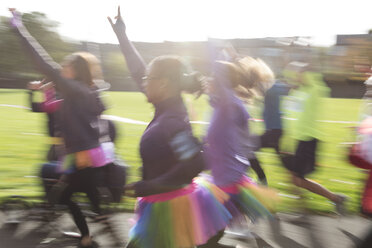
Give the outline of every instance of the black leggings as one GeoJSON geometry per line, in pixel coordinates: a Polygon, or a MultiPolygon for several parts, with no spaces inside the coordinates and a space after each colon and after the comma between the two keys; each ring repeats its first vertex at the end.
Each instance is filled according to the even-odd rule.
{"type": "Polygon", "coordinates": [[[61,203],[68,206],[73,217],[74,221],[78,228],[81,233],[82,237],[89,235],[89,230],[85,218],[77,204],[71,200],[72,196],[75,192],[81,192],[85,193],[91,202],[93,211],[98,214],[101,214],[99,193],[97,187],[97,182],[102,169],[100,168],[86,168],[73,173],[68,176],[67,182],[67,186],[61,194],[61,203]]]}
{"type": "MultiPolygon", "coordinates": [[[[279,145],[280,139],[282,135],[282,130],[280,129],[273,129],[271,130],[266,130],[266,131],[260,138],[261,144],[261,148],[267,147],[274,148],[277,154],[280,156],[279,145]]],[[[249,159],[250,165],[251,163],[251,168],[255,171],[260,181],[263,182],[267,183],[266,175],[265,175],[264,171],[261,166],[259,160],[258,162],[257,158],[252,158],[254,159],[249,159]]]]}
{"type": "Polygon", "coordinates": [[[62,174],[57,171],[58,163],[54,161],[51,161],[43,164],[41,169],[40,174],[44,188],[44,191],[47,199],[49,200],[50,193],[53,187],[57,181],[61,176],[61,175],[62,174]]]}
{"type": "Polygon", "coordinates": [[[264,182],[266,182],[267,181],[266,176],[263,169],[262,168],[260,164],[260,163],[257,158],[253,158],[255,159],[250,159],[249,161],[252,169],[254,170],[258,177],[259,181],[264,182]]]}

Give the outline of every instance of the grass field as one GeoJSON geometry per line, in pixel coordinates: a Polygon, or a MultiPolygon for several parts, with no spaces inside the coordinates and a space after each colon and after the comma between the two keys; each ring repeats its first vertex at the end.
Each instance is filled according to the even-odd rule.
{"type": "MultiPolygon", "coordinates": [[[[36,196],[41,194],[41,188],[38,179],[34,177],[38,174],[39,165],[43,162],[48,146],[48,139],[46,135],[46,123],[44,114],[32,113],[25,109],[4,106],[0,106],[0,199],[10,195],[36,196]]],[[[345,158],[346,148],[340,143],[354,140],[349,123],[339,123],[321,122],[321,127],[324,132],[324,141],[320,146],[318,153],[318,162],[319,166],[316,172],[312,174],[311,178],[333,191],[341,192],[350,197],[347,207],[352,212],[358,212],[361,193],[365,176],[363,172],[348,164],[345,158]]],[[[327,200],[312,193],[304,192],[304,201],[295,199],[294,188],[289,182],[286,171],[282,168],[273,150],[264,148],[258,155],[267,175],[270,186],[278,190],[282,196],[279,206],[280,211],[293,211],[304,206],[309,210],[326,213],[333,210],[333,205],[327,200]]],[[[153,108],[140,93],[108,92],[103,95],[109,109],[104,113],[147,122],[153,117],[153,108]]],[[[139,179],[139,168],[141,164],[138,149],[139,139],[146,126],[117,122],[120,136],[117,145],[117,152],[131,167],[129,181],[135,181],[139,179]]],[[[341,99],[327,99],[322,120],[339,121],[357,121],[360,100],[341,99]]],[[[190,96],[186,96],[186,102],[189,106],[192,102],[193,109],[192,120],[208,121],[211,112],[205,97],[195,101],[190,96]]],[[[27,106],[27,95],[25,91],[19,90],[5,90],[0,90],[0,104],[27,106]]],[[[281,143],[287,150],[294,146],[294,142],[289,137],[292,121],[286,120],[285,125],[287,133],[281,143]]],[[[196,134],[200,137],[205,133],[207,126],[194,123],[193,127],[196,134]]],[[[252,123],[254,132],[260,134],[263,129],[261,121],[252,123]]],[[[260,118],[258,107],[249,109],[254,117],[260,118]]],[[[134,200],[129,200],[126,204],[127,209],[133,207],[134,200]]]]}

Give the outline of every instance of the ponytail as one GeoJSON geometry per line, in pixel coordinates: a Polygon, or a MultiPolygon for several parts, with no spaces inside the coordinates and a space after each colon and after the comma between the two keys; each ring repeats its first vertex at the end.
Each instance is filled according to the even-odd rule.
{"type": "Polygon", "coordinates": [[[275,79],[274,74],[267,64],[263,60],[259,59],[260,58],[255,59],[251,57],[245,57],[238,60],[235,64],[237,65],[238,69],[239,80],[238,84],[246,89],[246,94],[251,96],[264,95],[267,90],[271,87],[275,79]]]}
{"type": "Polygon", "coordinates": [[[167,55],[165,56],[160,56],[154,59],[151,64],[156,67],[160,75],[169,79],[172,85],[176,91],[180,93],[184,91],[188,93],[198,93],[202,92],[202,85],[204,78],[201,73],[195,71],[191,72],[189,68],[182,58],[178,56],[167,55]]]}
{"type": "Polygon", "coordinates": [[[203,83],[205,78],[200,72],[194,71],[195,72],[187,73],[183,73],[181,77],[180,84],[180,89],[185,92],[193,94],[194,93],[198,93],[198,95],[201,95],[203,87],[203,83]]]}

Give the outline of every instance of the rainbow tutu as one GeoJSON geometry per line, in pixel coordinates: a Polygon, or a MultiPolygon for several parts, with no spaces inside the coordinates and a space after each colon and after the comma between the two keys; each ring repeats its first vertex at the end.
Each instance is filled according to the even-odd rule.
{"type": "Polygon", "coordinates": [[[197,245],[205,244],[209,239],[225,228],[230,221],[231,216],[223,204],[228,200],[228,196],[216,186],[198,177],[189,185],[181,189],[165,193],[139,198],[136,209],[137,221],[135,225],[130,232],[130,242],[134,247],[155,248],[193,247],[197,245]]]}
{"type": "Polygon", "coordinates": [[[261,187],[254,183],[251,179],[244,175],[239,182],[228,186],[220,187],[225,193],[229,194],[230,198],[225,204],[226,207],[229,211],[232,216],[232,224],[236,224],[239,222],[245,221],[245,216],[249,217],[252,222],[259,218],[265,217],[272,218],[272,214],[275,210],[278,199],[277,193],[273,190],[266,187],[261,187]]]}
{"type": "Polygon", "coordinates": [[[59,164],[59,172],[71,173],[78,169],[83,169],[89,167],[95,168],[96,167],[101,167],[113,162],[115,160],[114,145],[112,142],[104,142],[100,146],[88,150],[84,150],[79,152],[71,153],[61,157],[59,164]]]}

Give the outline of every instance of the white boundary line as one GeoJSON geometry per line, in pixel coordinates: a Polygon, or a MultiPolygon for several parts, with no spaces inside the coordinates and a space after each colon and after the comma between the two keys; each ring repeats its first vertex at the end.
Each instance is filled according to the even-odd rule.
{"type": "Polygon", "coordinates": [[[146,126],[150,123],[146,122],[140,121],[127,118],[111,115],[102,115],[102,118],[109,120],[117,121],[125,123],[140,125],[144,125],[146,126]]]}
{"type": "Polygon", "coordinates": [[[23,106],[17,105],[2,104],[0,104],[0,107],[10,107],[14,108],[25,109],[30,110],[31,108],[23,106]]]}
{"type": "MultiPolygon", "coordinates": [[[[125,123],[139,125],[147,125],[150,123],[148,122],[147,122],[131,119],[118,116],[110,115],[102,115],[103,118],[106,119],[120,122],[125,123]]],[[[344,124],[359,124],[359,122],[353,121],[343,121],[323,120],[319,120],[319,122],[327,123],[344,124]]],[[[0,104],[0,107],[8,107],[31,110],[31,108],[23,106],[18,105],[0,104]]],[[[208,125],[209,123],[210,122],[202,121],[190,121],[191,124],[193,124],[208,125]]],[[[257,119],[251,118],[250,121],[259,122],[263,122],[263,120],[261,119],[257,119]]],[[[295,118],[291,118],[283,117],[283,119],[290,120],[298,120],[295,118]]]]}

